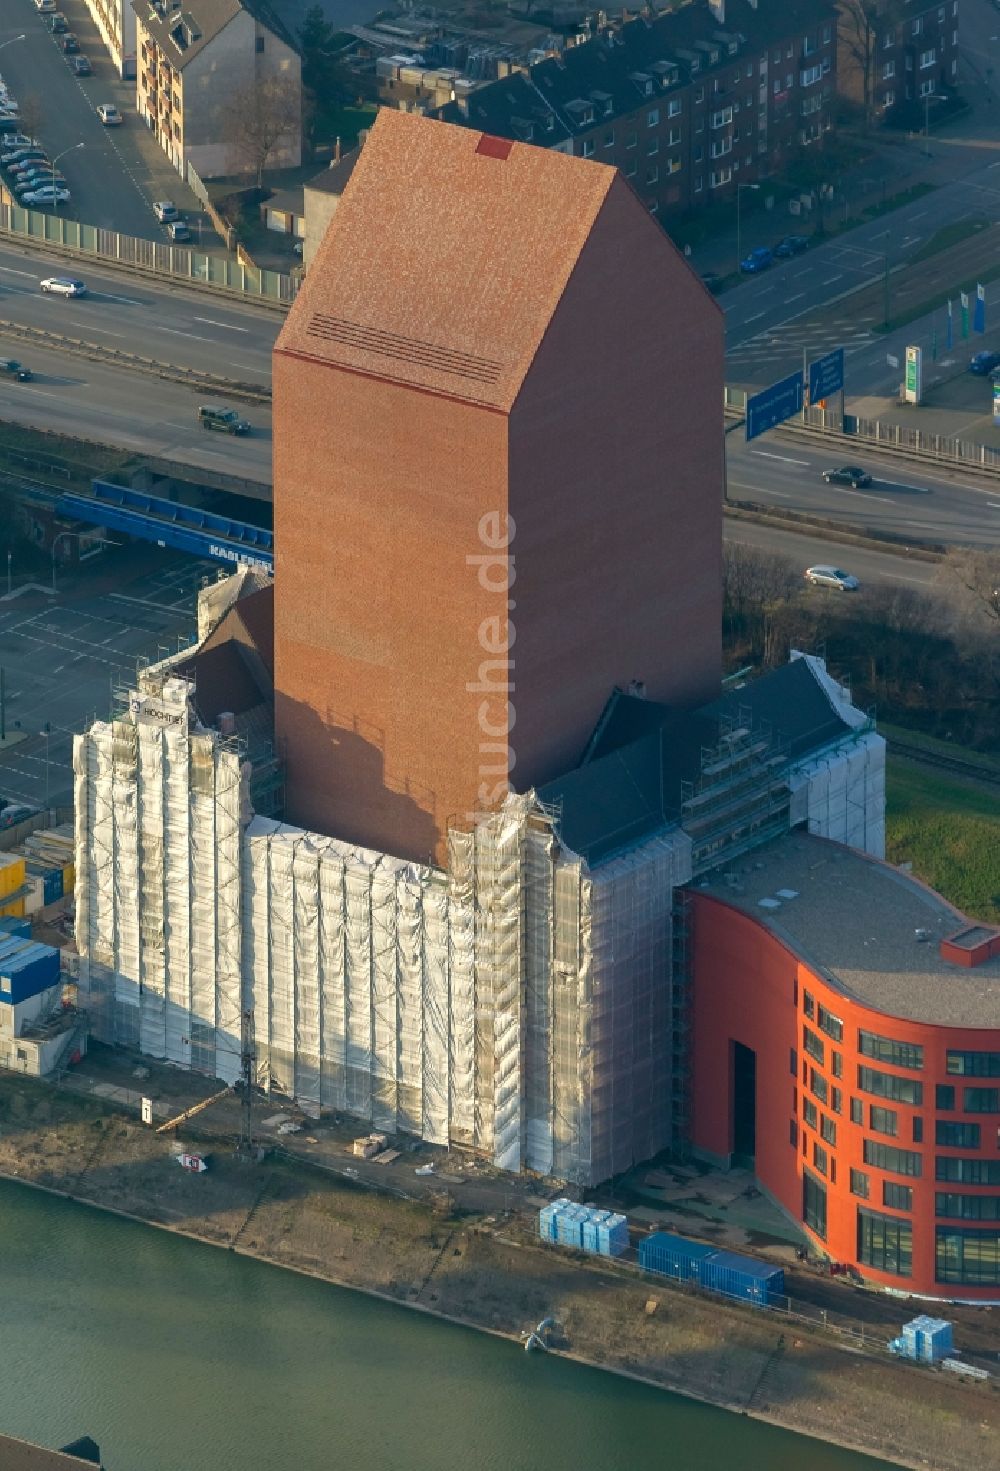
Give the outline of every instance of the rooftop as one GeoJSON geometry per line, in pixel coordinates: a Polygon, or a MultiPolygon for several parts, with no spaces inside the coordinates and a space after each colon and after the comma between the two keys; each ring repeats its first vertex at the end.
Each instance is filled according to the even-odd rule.
{"type": "Polygon", "coordinates": [[[242,11],[246,12],[288,46],[298,50],[294,36],[267,0],[184,0],[181,5],[171,5],[170,0],[132,0],[132,6],[141,24],[178,70],[182,70],[195,57],[242,11]]]}
{"type": "MultiPolygon", "coordinates": [[[[611,189],[629,189],[612,168],[540,148],[508,143],[422,117],[383,108],[376,119],[340,203],[278,339],[275,350],[504,411],[513,404],[611,189]]],[[[643,226],[661,232],[643,210],[643,226]]],[[[673,249],[662,236],[665,254],[673,249]]]]}
{"type": "Polygon", "coordinates": [[[905,873],[845,846],[795,831],[747,855],[698,886],[698,890],[748,913],[798,954],[809,965],[848,996],[890,1016],[937,1025],[974,1028],[1000,1028],[1000,955],[972,968],[947,963],[938,952],[940,940],[956,933],[968,921],[941,898],[905,873]]]}

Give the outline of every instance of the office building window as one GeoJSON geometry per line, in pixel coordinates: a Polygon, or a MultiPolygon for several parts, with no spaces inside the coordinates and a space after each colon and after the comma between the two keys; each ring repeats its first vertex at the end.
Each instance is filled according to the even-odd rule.
{"type": "Polygon", "coordinates": [[[916,1070],[923,1069],[923,1046],[901,1042],[861,1030],[859,1034],[859,1050],[862,1055],[892,1066],[916,1070]]]}
{"type": "Polygon", "coordinates": [[[922,1171],[922,1157],[917,1153],[866,1139],[863,1143],[863,1155],[864,1163],[870,1166],[905,1176],[920,1178],[922,1171]]]}
{"type": "Polygon", "coordinates": [[[814,1102],[809,1098],[804,1096],[802,1105],[803,1117],[806,1123],[814,1129],[818,1129],[818,1111],[814,1102]]]}
{"type": "Polygon", "coordinates": [[[804,990],[803,995],[803,1008],[805,1016],[810,1019],[815,1019],[815,999],[809,991],[804,990]]]}
{"type": "Polygon", "coordinates": [[[831,1088],[830,1102],[830,1106],[833,1112],[838,1114],[842,1113],[842,1090],[835,1086],[831,1088]]]}
{"type": "Polygon", "coordinates": [[[841,1078],[843,1071],[843,1061],[842,1054],[832,1049],[831,1054],[831,1071],[834,1077],[841,1078]]]}
{"type": "Polygon", "coordinates": [[[820,1134],[824,1141],[832,1147],[836,1147],[837,1141],[837,1131],[835,1121],[829,1118],[825,1115],[821,1115],[820,1124],[820,1134]]]}
{"type": "Polygon", "coordinates": [[[843,1022],[821,1004],[818,1009],[818,1023],[820,1030],[824,1032],[833,1040],[839,1043],[843,1040],[843,1022]]]}
{"type": "Polygon", "coordinates": [[[822,1066],[825,1064],[825,1045],[819,1037],[809,1028],[803,1025],[803,1042],[804,1050],[816,1061],[822,1066]]]}
{"type": "Polygon", "coordinates": [[[798,1070],[798,1065],[797,1050],[791,1047],[789,1055],[790,1065],[790,1072],[792,1076],[797,1078],[798,1070]]]}
{"type": "Polygon", "coordinates": [[[983,1231],[950,1227],[938,1227],[936,1233],[936,1277],[938,1282],[989,1286],[994,1287],[1000,1285],[1000,1231],[983,1231]]]}
{"type": "Polygon", "coordinates": [[[883,1205],[887,1208],[906,1211],[912,1211],[912,1187],[889,1182],[883,1182],[883,1205]]]}
{"type": "Polygon", "coordinates": [[[798,1135],[797,1122],[793,1117],[789,1122],[789,1141],[792,1148],[797,1146],[798,1135]]]}
{"type": "Polygon", "coordinates": [[[888,1217],[864,1207],[858,1207],[857,1238],[857,1253],[860,1262],[882,1272],[908,1278],[912,1273],[912,1222],[901,1217],[888,1217]]]}
{"type": "Polygon", "coordinates": [[[870,1126],[873,1131],[893,1137],[898,1134],[898,1116],[897,1111],[883,1107],[871,1105],[870,1110],[870,1126]]]}
{"type": "Polygon", "coordinates": [[[852,1097],[850,1108],[850,1116],[853,1124],[863,1125],[864,1120],[864,1106],[862,1100],[852,1097]]]}
{"type": "Polygon", "coordinates": [[[647,113],[647,126],[652,127],[657,126],[659,122],[659,108],[652,108],[647,113]]]}
{"type": "Polygon", "coordinates": [[[869,1175],[853,1167],[850,1172],[850,1185],[851,1193],[861,1198],[868,1199],[870,1188],[869,1175]]]}
{"type": "Polygon", "coordinates": [[[826,1240],[827,1230],[827,1194],[825,1184],[814,1176],[808,1169],[803,1169],[803,1219],[806,1225],[822,1239],[826,1240]]]}
{"type": "Polygon", "coordinates": [[[823,1104],[827,1104],[828,1100],[828,1087],[827,1080],[814,1069],[810,1068],[810,1074],[809,1085],[811,1090],[823,1104]]]}
{"type": "Polygon", "coordinates": [[[970,1195],[946,1193],[937,1193],[936,1198],[936,1216],[970,1220],[984,1220],[993,1221],[1000,1220],[1000,1196],[970,1195]]]}
{"type": "Polygon", "coordinates": [[[858,1087],[862,1091],[895,1101],[918,1106],[923,1104],[923,1086],[920,1081],[896,1076],[867,1066],[858,1066],[858,1087]]]}
{"type": "Polygon", "coordinates": [[[938,1181],[983,1186],[1000,1186],[1000,1160],[992,1160],[949,1156],[936,1158],[935,1176],[938,1181]]]}
{"type": "Polygon", "coordinates": [[[945,1147],[979,1149],[981,1144],[981,1125],[949,1121],[937,1120],[935,1127],[935,1141],[937,1145],[945,1147]]]}
{"type": "Polygon", "coordinates": [[[935,1091],[935,1105],[937,1109],[943,1111],[955,1109],[955,1090],[954,1086],[938,1084],[935,1091]]]}
{"type": "Polygon", "coordinates": [[[828,1172],[828,1157],[825,1148],[814,1140],[813,1147],[813,1163],[815,1167],[821,1174],[826,1175],[828,1172]]]}
{"type": "Polygon", "coordinates": [[[949,1051],[947,1054],[946,1069],[949,1075],[976,1077],[1000,1077],[1000,1052],[949,1051]]]}
{"type": "Polygon", "coordinates": [[[963,1090],[964,1094],[964,1112],[991,1114],[1000,1113],[1000,1088],[967,1087],[963,1090]]]}
{"type": "Polygon", "coordinates": [[[911,1131],[912,1143],[923,1143],[923,1120],[921,1116],[913,1116],[911,1123],[911,1131]]]}

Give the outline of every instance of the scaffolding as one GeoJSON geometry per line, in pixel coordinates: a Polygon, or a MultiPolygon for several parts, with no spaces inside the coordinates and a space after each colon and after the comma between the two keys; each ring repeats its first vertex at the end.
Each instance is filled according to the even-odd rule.
{"type": "Polygon", "coordinates": [[[749,710],[742,709],[721,719],[718,744],[702,749],[700,774],[696,781],[682,783],[681,825],[691,838],[694,874],[706,872],[789,827],[788,750],[765,722],[753,727],[749,710]]]}

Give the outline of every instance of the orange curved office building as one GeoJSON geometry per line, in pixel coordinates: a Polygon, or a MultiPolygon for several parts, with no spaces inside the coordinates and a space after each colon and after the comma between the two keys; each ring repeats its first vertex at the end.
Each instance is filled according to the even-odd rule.
{"type": "Polygon", "coordinates": [[[696,1152],[713,1159],[751,1160],[761,1186],[833,1261],[850,1264],[873,1283],[935,1298],[1000,1302],[1000,932],[967,922],[933,892],[898,870],[838,843],[796,832],[744,857],[691,893],[692,972],[692,1137],[696,1152]]]}

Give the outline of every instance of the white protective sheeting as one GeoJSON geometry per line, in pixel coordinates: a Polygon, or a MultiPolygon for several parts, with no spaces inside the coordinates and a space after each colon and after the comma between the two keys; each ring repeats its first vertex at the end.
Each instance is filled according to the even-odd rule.
{"type": "Polygon", "coordinates": [[[873,730],[866,730],[794,766],[788,779],[791,794],[790,823],[793,827],[804,823],[810,833],[844,843],[882,859],[885,854],[885,740],[873,730]]]}

